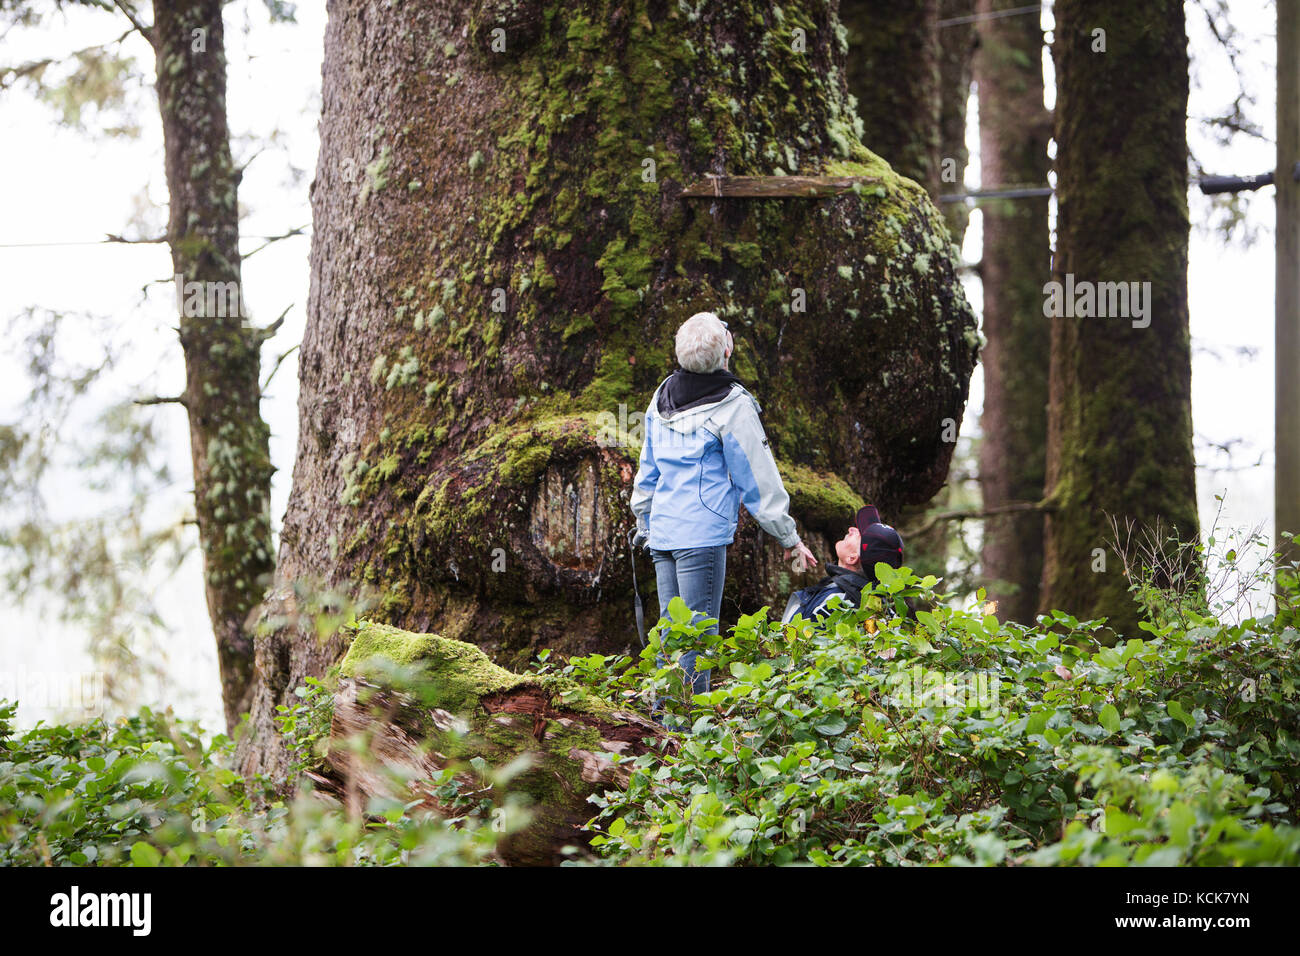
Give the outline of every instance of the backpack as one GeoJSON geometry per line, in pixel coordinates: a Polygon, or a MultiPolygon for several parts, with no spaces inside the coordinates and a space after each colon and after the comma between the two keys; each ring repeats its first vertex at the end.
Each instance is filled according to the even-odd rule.
{"type": "Polygon", "coordinates": [[[832,572],[815,586],[794,591],[788,601],[782,617],[782,623],[788,623],[797,613],[810,621],[826,611],[821,607],[832,595],[840,594],[844,603],[852,607],[858,606],[863,588],[871,585],[871,579],[852,571],[835,565],[827,565],[827,571],[832,572]]]}

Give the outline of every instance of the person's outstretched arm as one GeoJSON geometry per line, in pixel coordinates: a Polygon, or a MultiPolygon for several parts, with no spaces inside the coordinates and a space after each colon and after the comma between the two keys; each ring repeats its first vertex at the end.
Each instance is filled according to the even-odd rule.
{"type": "Polygon", "coordinates": [[[789,499],[753,401],[743,401],[722,437],[725,460],[733,481],[741,491],[743,504],[763,529],[777,539],[784,549],[800,551],[814,566],[817,562],[802,544],[794,520],[789,513],[789,499]]]}

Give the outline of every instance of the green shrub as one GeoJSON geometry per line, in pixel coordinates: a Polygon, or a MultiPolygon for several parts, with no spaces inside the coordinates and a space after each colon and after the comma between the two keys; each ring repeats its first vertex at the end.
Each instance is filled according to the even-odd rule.
{"type": "Polygon", "coordinates": [[[564,670],[602,694],[666,698],[691,727],[677,752],[651,753],[629,762],[630,786],[596,799],[595,843],[608,862],[712,864],[1147,863],[1212,864],[1300,862],[1300,833],[1293,824],[1300,800],[1300,750],[1295,693],[1300,674],[1294,601],[1277,614],[1226,626],[1199,616],[1191,627],[1143,625],[1147,636],[1107,647],[1097,637],[1102,625],[1053,611],[1030,629],[936,601],[935,580],[880,566],[882,582],[860,610],[839,608],[821,623],[774,623],[763,612],[746,616],[725,636],[702,635],[683,605],[674,607],[639,658],[574,659],[564,670]],[[671,660],[703,640],[715,669],[711,692],[680,703],[681,672],[671,660]],[[908,615],[904,600],[931,602],[933,610],[908,615]],[[654,665],[661,651],[671,663],[654,665]]]}
{"type": "Polygon", "coordinates": [[[274,719],[292,757],[288,778],[296,781],[305,770],[317,770],[323,762],[323,749],[329,738],[333,714],[333,694],[337,684],[336,678],[325,681],[307,677],[303,686],[296,688],[294,693],[302,702],[291,706],[277,705],[277,713],[274,719]]]}
{"type": "MultiPolygon", "coordinates": [[[[146,709],[112,724],[99,719],[73,726],[39,726],[18,736],[12,732],[15,705],[0,701],[0,865],[462,865],[489,862],[498,838],[515,828],[487,825],[493,806],[483,799],[461,795],[455,775],[464,768],[451,767],[425,785],[453,813],[446,819],[419,809],[419,801],[372,800],[363,817],[350,817],[341,807],[304,791],[289,801],[279,799],[269,779],[250,787],[229,766],[233,745],[224,735],[205,745],[196,727],[146,709]]],[[[324,708],[319,684],[302,689],[305,702],[282,716],[302,760],[311,759],[324,708]]],[[[516,814],[499,817],[520,824],[527,818],[516,814]]]]}
{"type": "MultiPolygon", "coordinates": [[[[1031,628],[1001,623],[982,606],[960,609],[933,592],[938,580],[880,566],[880,583],[858,609],[840,607],[820,622],[773,623],[765,607],[722,635],[707,635],[678,598],[639,657],[593,655],[540,666],[574,678],[573,694],[593,693],[648,710],[655,699],[689,729],[673,746],[623,761],[631,773],[628,788],[594,797],[593,843],[605,864],[1243,865],[1300,863],[1300,728],[1297,715],[1299,615],[1295,575],[1284,573],[1275,614],[1216,618],[1214,600],[1164,598],[1139,581],[1134,591],[1151,611],[1140,637],[1104,644],[1105,625],[1053,611],[1031,628]],[[710,693],[689,697],[677,659],[685,649],[702,647],[715,679],[710,693]]],[[[449,814],[424,812],[420,800],[372,799],[360,817],[306,791],[287,801],[276,794],[285,781],[245,781],[231,769],[232,741],[221,735],[206,743],[197,727],[145,709],[128,719],[14,731],[15,706],[0,701],[0,865],[448,865],[493,863],[497,839],[526,823],[527,815],[508,795],[512,767],[452,766],[422,785],[449,814]],[[483,797],[489,790],[508,794],[500,808],[483,797]],[[490,785],[463,792],[464,779],[490,785]]],[[[333,708],[329,682],[309,681],[276,719],[294,757],[294,773],[319,766],[333,708]]],[[[410,781],[394,780],[390,792],[403,793],[410,781]]]]}

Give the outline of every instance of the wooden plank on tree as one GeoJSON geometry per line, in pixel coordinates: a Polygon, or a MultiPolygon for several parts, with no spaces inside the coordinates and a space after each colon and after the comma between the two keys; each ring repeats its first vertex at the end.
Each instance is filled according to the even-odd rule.
{"type": "Polygon", "coordinates": [[[853,176],[721,176],[707,175],[706,179],[690,185],[681,194],[681,198],[820,198],[850,191],[857,186],[881,182],[879,177],[853,176]]]}

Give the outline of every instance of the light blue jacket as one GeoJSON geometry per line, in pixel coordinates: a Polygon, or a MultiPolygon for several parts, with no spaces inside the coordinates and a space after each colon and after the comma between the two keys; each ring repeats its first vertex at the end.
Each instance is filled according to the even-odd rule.
{"type": "Polygon", "coordinates": [[[733,542],[741,502],[764,530],[778,539],[782,546],[789,549],[801,541],[794,520],[789,514],[789,500],[759,418],[760,407],[752,395],[737,382],[721,400],[689,408],[662,418],[658,411],[659,386],[652,397],[644,419],[644,442],[631,497],[631,508],[652,549],[667,550],[724,545],[733,542]]]}

